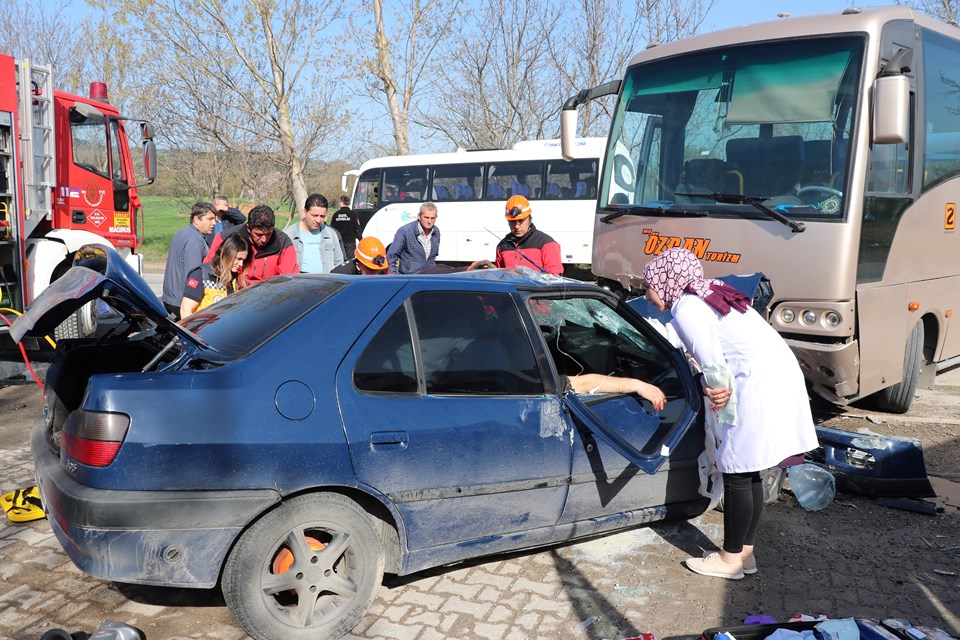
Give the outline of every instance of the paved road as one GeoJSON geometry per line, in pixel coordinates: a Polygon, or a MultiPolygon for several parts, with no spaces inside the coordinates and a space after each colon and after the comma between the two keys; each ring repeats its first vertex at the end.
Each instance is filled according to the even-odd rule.
{"type": "MultiPolygon", "coordinates": [[[[832,616],[901,617],[945,629],[960,638],[960,554],[960,513],[953,509],[939,518],[882,508],[863,498],[843,497],[820,513],[803,512],[788,494],[767,510],[758,546],[760,573],[735,583],[692,575],[679,564],[686,557],[717,546],[721,538],[722,515],[712,512],[688,522],[655,525],[575,544],[490,559],[390,580],[380,589],[376,603],[350,638],[427,640],[447,638],[510,640],[549,638],[618,639],[653,631],[661,640],[696,637],[705,628],[739,623],[748,615],[762,613],[783,619],[797,612],[824,612],[832,616]]],[[[52,627],[90,632],[105,619],[119,620],[142,628],[150,640],[237,640],[247,637],[234,623],[218,592],[120,586],[85,576],[75,569],[54,539],[46,520],[16,525],[0,517],[0,638],[35,639],[52,627]]],[[[30,484],[34,472],[30,457],[22,439],[0,448],[0,491],[30,484]]],[[[953,420],[945,444],[960,442],[960,421],[953,420]]],[[[34,392],[22,412],[36,411],[40,393],[34,392]]]]}

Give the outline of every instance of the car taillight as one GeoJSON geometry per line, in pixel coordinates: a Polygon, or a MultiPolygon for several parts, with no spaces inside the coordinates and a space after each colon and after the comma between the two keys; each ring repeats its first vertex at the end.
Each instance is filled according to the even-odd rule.
{"type": "Polygon", "coordinates": [[[77,410],[70,414],[62,431],[60,444],[64,454],[82,464],[98,467],[105,467],[114,460],[130,425],[130,418],[126,414],[77,410]]]}

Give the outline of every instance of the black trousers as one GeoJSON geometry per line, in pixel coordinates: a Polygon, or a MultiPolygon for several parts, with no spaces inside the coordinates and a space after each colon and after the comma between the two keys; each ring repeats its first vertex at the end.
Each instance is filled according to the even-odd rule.
{"type": "Polygon", "coordinates": [[[741,553],[744,545],[754,545],[764,505],[763,486],[759,471],[746,473],[724,473],[724,540],[723,549],[729,553],[741,553]]]}
{"type": "Polygon", "coordinates": [[[180,321],[180,308],[170,304],[163,302],[164,306],[167,311],[173,315],[175,321],[180,321]]]}

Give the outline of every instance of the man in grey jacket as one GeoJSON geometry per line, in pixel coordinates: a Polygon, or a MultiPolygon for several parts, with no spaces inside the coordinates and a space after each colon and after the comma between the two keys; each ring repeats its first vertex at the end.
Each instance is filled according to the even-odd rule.
{"type": "Polygon", "coordinates": [[[216,211],[213,205],[207,202],[198,202],[193,205],[189,224],[173,236],[167,258],[163,283],[162,301],[166,309],[178,320],[187,276],[192,270],[200,266],[208,249],[204,236],[211,233],[216,222],[216,211]]]}
{"type": "Polygon", "coordinates": [[[344,251],[340,234],[330,226],[326,224],[328,201],[322,194],[312,194],[306,199],[300,221],[282,230],[290,237],[296,250],[298,264],[302,273],[328,273],[335,267],[344,262],[344,251]]]}

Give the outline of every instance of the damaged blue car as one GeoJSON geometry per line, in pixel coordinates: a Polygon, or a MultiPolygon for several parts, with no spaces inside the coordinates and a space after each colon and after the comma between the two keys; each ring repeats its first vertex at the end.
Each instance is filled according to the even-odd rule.
{"type": "Polygon", "coordinates": [[[54,534],[75,564],[86,573],[117,582],[220,589],[235,618],[253,638],[336,638],[354,627],[373,600],[385,573],[400,575],[489,554],[531,548],[670,518],[690,518],[709,508],[700,493],[697,460],[704,442],[701,391],[683,355],[617,297],[599,288],[523,270],[495,270],[432,276],[299,276],[270,278],[175,324],[144,282],[110,249],[92,245],[78,252],[74,268],[47,289],[13,328],[14,339],[47,333],[84,303],[100,297],[117,313],[114,325],[96,338],[61,341],[48,373],[44,413],[30,437],[40,489],[54,534]],[[635,394],[577,395],[568,378],[585,372],[635,378],[660,386],[668,400],[660,412],[635,394]]]}

